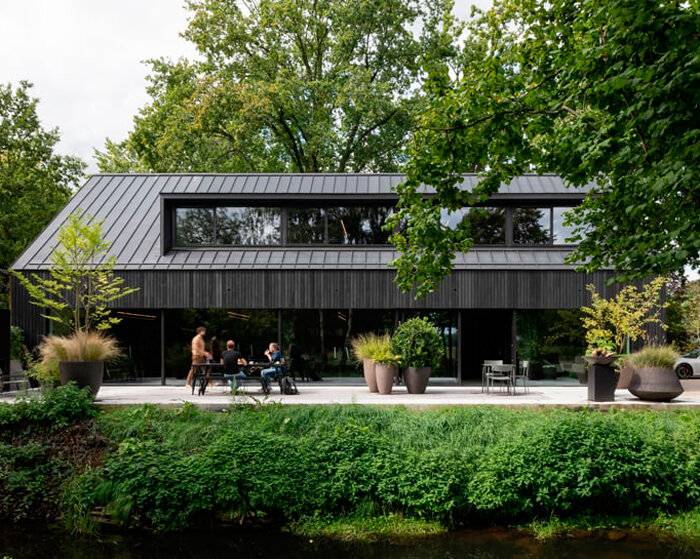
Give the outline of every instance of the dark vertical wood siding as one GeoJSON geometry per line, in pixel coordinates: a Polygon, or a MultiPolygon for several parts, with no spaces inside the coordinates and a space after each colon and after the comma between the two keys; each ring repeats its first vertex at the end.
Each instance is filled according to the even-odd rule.
{"type": "Polygon", "coordinates": [[[611,275],[607,272],[584,274],[568,271],[502,271],[498,270],[458,271],[445,281],[439,290],[420,301],[398,291],[393,283],[394,271],[299,270],[261,271],[249,270],[227,271],[120,271],[127,285],[141,287],[140,291],[117,301],[114,306],[121,308],[233,308],[268,309],[365,308],[371,309],[418,308],[449,309],[543,309],[576,308],[589,302],[585,285],[592,282],[603,296],[614,295],[619,289],[617,285],[606,286],[605,282],[611,275]]]}

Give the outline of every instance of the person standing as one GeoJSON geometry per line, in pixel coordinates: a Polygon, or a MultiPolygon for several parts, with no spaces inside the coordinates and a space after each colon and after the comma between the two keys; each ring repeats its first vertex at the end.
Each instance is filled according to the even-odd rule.
{"type": "Polygon", "coordinates": [[[205,342],[206,328],[202,326],[197,328],[196,333],[191,342],[191,347],[192,365],[188,373],[186,381],[186,387],[191,387],[192,378],[195,371],[194,365],[204,363],[207,356],[205,349],[205,342]]]}

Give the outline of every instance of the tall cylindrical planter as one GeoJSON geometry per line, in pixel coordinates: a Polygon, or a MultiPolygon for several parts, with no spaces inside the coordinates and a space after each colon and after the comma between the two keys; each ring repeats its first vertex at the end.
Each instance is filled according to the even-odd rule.
{"type": "Polygon", "coordinates": [[[59,361],[59,377],[62,385],[66,385],[71,381],[75,381],[79,388],[89,386],[93,396],[96,396],[102,384],[104,371],[104,361],[59,361]]]}
{"type": "Polygon", "coordinates": [[[633,375],[628,387],[628,391],[638,398],[643,400],[658,401],[669,401],[683,393],[684,390],[673,369],[669,367],[635,367],[633,375]]]}
{"type": "Polygon", "coordinates": [[[377,386],[379,394],[391,394],[394,380],[394,377],[398,371],[398,367],[395,365],[390,365],[382,363],[376,363],[375,370],[377,386]]]}
{"type": "Polygon", "coordinates": [[[365,358],[362,360],[363,364],[363,372],[366,383],[369,388],[370,392],[374,393],[378,392],[376,377],[375,364],[370,358],[365,358]]]}
{"type": "Polygon", "coordinates": [[[404,369],[403,380],[409,394],[424,394],[428,384],[431,372],[431,367],[408,367],[404,369]]]}

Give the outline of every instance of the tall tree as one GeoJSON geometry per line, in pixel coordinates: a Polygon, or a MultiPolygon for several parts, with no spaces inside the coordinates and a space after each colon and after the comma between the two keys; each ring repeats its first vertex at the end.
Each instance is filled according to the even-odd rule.
{"type": "Polygon", "coordinates": [[[102,171],[141,166],[154,171],[288,171],[305,172],[396,171],[405,160],[404,150],[421,98],[419,83],[423,76],[422,65],[433,66],[452,62],[457,55],[454,38],[460,31],[460,24],[451,16],[452,0],[192,0],[186,4],[193,15],[184,36],[195,44],[204,59],[197,62],[153,60],[148,92],[153,101],[143,108],[126,143],[109,143],[97,157],[102,171]]]}
{"type": "Polygon", "coordinates": [[[59,140],[59,129],[44,130],[36,113],[38,99],[31,97],[29,91],[32,86],[23,80],[15,90],[10,84],[0,84],[0,207],[0,268],[8,268],[24,249],[40,232],[64,205],[83,176],[85,164],[77,157],[59,155],[53,151],[59,140]]]}
{"type": "Polygon", "coordinates": [[[397,262],[397,285],[406,290],[417,285],[419,296],[431,292],[450,271],[453,254],[471,247],[469,226],[446,228],[439,222],[440,207],[453,211],[492,196],[502,183],[525,171],[555,172],[573,186],[595,182],[594,191],[572,215],[580,243],[568,259],[588,272],[612,265],[622,280],[666,273],[700,265],[700,132],[698,113],[700,98],[700,16],[698,0],[682,1],[667,0],[495,0],[493,9],[477,18],[471,26],[468,50],[473,54],[461,79],[445,83],[444,75],[429,85],[430,107],[422,116],[412,149],[407,181],[400,189],[401,209],[394,221],[406,223],[405,232],[394,236],[395,245],[402,253],[397,262]],[[484,179],[471,194],[460,189],[460,173],[482,171],[484,179]],[[425,200],[419,191],[422,183],[435,186],[437,194],[433,200],[425,200]]]}

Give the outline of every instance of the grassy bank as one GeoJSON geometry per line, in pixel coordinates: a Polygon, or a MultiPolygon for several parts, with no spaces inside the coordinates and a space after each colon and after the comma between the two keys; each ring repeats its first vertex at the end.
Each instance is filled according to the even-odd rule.
{"type": "Polygon", "coordinates": [[[541,535],[552,535],[605,521],[617,527],[643,523],[687,537],[700,537],[700,412],[517,410],[481,406],[415,412],[400,408],[266,406],[259,410],[241,406],[225,413],[203,412],[189,405],[172,411],[144,405],[98,415],[77,392],[63,389],[43,403],[0,406],[0,485],[9,488],[0,498],[0,516],[11,519],[39,517],[64,520],[71,529],[91,530],[96,518],[128,526],[166,531],[215,522],[269,522],[308,536],[333,535],[348,538],[371,538],[431,534],[455,527],[494,524],[528,526],[541,535]]]}

